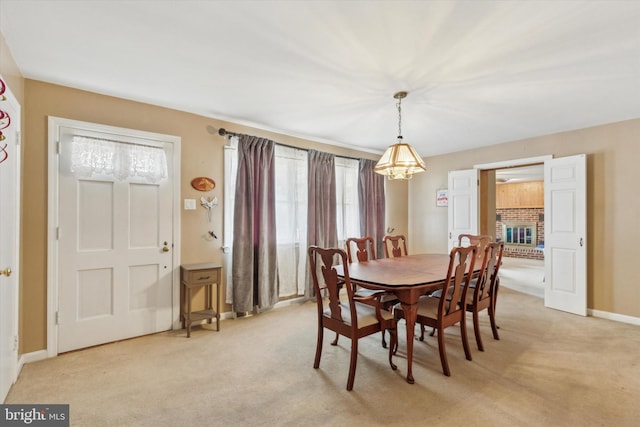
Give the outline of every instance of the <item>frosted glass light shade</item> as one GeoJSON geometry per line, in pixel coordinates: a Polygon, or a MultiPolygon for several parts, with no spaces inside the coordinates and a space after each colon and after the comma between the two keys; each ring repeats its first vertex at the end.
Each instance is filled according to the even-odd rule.
{"type": "Polygon", "coordinates": [[[402,142],[398,142],[387,149],[378,162],[374,169],[375,172],[386,176],[390,179],[410,179],[416,173],[425,171],[426,167],[422,159],[410,145],[402,142]]]}

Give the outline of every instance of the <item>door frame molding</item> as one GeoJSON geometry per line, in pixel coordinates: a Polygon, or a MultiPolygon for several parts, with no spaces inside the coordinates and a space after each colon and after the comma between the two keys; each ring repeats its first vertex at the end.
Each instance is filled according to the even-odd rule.
{"type": "MultiPolygon", "coordinates": [[[[493,170],[504,169],[513,167],[517,167],[535,164],[540,164],[544,165],[547,161],[551,160],[555,157],[552,155],[543,155],[541,156],[515,159],[490,163],[475,165],[472,167],[481,170],[493,170]]],[[[544,289],[541,289],[539,293],[527,289],[525,292],[540,297],[544,302],[544,289]]],[[[547,263],[548,261],[545,255],[543,262],[543,269],[546,269],[547,263]]],[[[545,217],[547,214],[547,206],[545,206],[545,217]]]]}
{"type": "MultiPolygon", "coordinates": [[[[15,194],[16,209],[13,220],[14,233],[12,245],[14,254],[14,265],[2,265],[0,268],[11,267],[14,286],[11,304],[13,308],[11,315],[11,332],[14,345],[12,350],[11,383],[8,392],[17,380],[22,368],[21,357],[19,353],[19,347],[21,338],[20,321],[21,308],[20,303],[21,274],[22,260],[21,254],[22,196],[22,139],[23,113],[22,106],[7,83],[5,87],[5,102],[15,110],[17,116],[11,116],[11,126],[5,130],[5,134],[15,131],[15,141],[14,152],[8,162],[14,162],[14,175],[13,190],[15,194]]],[[[0,403],[4,402],[5,396],[0,395],[0,403]]],[[[6,82],[0,74],[0,79],[6,82]]]]}
{"type": "Polygon", "coordinates": [[[180,279],[179,275],[181,230],[180,190],[181,172],[180,168],[181,160],[181,137],[100,124],[56,117],[48,115],[48,202],[47,247],[47,357],[54,357],[58,355],[58,329],[56,319],[56,314],[58,310],[58,266],[59,260],[57,235],[59,206],[58,204],[59,176],[58,138],[60,126],[111,133],[131,137],[148,139],[173,144],[173,155],[172,166],[173,170],[172,205],[173,248],[172,253],[173,270],[172,275],[172,324],[174,329],[181,327],[180,316],[180,279]]]}
{"type": "Polygon", "coordinates": [[[541,156],[516,159],[503,161],[484,164],[474,165],[473,166],[474,169],[484,170],[499,169],[528,165],[532,164],[545,163],[546,160],[550,160],[554,158],[553,155],[545,155],[541,156]]]}

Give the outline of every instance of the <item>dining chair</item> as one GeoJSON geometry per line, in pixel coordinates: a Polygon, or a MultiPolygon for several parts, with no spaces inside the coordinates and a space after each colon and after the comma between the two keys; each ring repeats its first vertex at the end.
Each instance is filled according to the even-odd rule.
{"type": "Polygon", "coordinates": [[[471,246],[475,245],[478,249],[477,254],[477,261],[481,262],[484,255],[484,250],[487,245],[495,239],[490,235],[481,235],[463,234],[458,235],[458,246],[471,246]]]}
{"type": "MultiPolygon", "coordinates": [[[[392,313],[381,309],[380,294],[363,297],[356,295],[354,287],[349,276],[346,252],[340,249],[324,249],[312,245],[308,250],[311,272],[317,304],[318,326],[318,334],[314,366],[317,370],[320,364],[323,342],[323,333],[325,328],[351,339],[351,349],[350,364],[346,390],[353,390],[358,353],[358,343],[359,339],[378,332],[389,330],[391,338],[390,347],[395,346],[397,341],[396,324],[392,313]],[[337,259],[344,267],[342,285],[345,289],[348,297],[346,302],[340,302],[339,295],[341,288],[335,267],[337,259]],[[317,276],[320,271],[322,276],[317,276]]],[[[392,369],[398,369],[393,363],[391,354],[389,354],[389,362],[392,369]]],[[[337,339],[330,344],[337,345],[337,339]]]]}
{"type": "Polygon", "coordinates": [[[352,255],[352,250],[355,249],[354,255],[357,262],[364,262],[376,259],[375,247],[375,243],[373,238],[369,236],[360,238],[352,237],[346,239],[346,245],[348,261],[350,263],[354,262],[354,258],[352,255]]]}
{"type": "Polygon", "coordinates": [[[498,328],[495,319],[495,310],[499,281],[498,274],[502,258],[504,247],[504,242],[492,242],[486,246],[481,269],[478,278],[471,282],[466,301],[466,311],[472,313],[473,317],[474,332],[478,350],[484,351],[483,345],[480,333],[479,320],[479,312],[487,309],[494,339],[499,340],[498,328]]]}
{"type": "MultiPolygon", "coordinates": [[[[373,238],[369,236],[364,237],[352,237],[346,239],[346,243],[348,262],[353,263],[355,258],[359,262],[365,262],[376,259],[375,248],[375,242],[373,238]],[[353,253],[355,257],[352,254],[352,250],[356,250],[353,253]]],[[[384,309],[389,311],[398,301],[394,294],[382,291],[368,289],[360,287],[356,292],[357,296],[365,297],[380,294],[382,295],[381,300],[384,309]]],[[[383,330],[381,342],[383,348],[387,348],[387,344],[384,331],[383,330]]]]}
{"type": "MultiPolygon", "coordinates": [[[[466,324],[466,313],[464,305],[458,302],[466,301],[469,281],[474,269],[477,249],[476,245],[466,247],[453,247],[450,253],[450,259],[446,279],[442,288],[444,297],[438,298],[430,295],[420,297],[417,308],[417,322],[421,327],[420,341],[424,341],[424,329],[426,325],[437,329],[438,348],[444,375],[450,376],[450,370],[446,354],[444,330],[448,327],[460,323],[460,332],[466,359],[472,360],[467,337],[466,324]]],[[[401,304],[396,304],[393,308],[394,317],[396,321],[405,317],[401,304]]],[[[390,359],[397,350],[397,338],[396,345],[390,347],[390,359]]]]}
{"type": "MultiPolygon", "coordinates": [[[[504,242],[491,242],[485,248],[482,258],[480,272],[477,278],[473,279],[470,283],[466,303],[466,311],[472,313],[473,317],[474,334],[476,339],[477,346],[480,351],[484,351],[480,334],[479,321],[479,312],[483,310],[487,309],[494,339],[499,340],[498,328],[495,318],[497,296],[499,288],[499,278],[498,274],[501,263],[504,247],[504,242]]],[[[441,297],[441,291],[435,291],[432,296],[441,297]]],[[[432,336],[436,333],[434,327],[429,335],[432,336]]]]}
{"type": "Polygon", "coordinates": [[[406,239],[404,235],[390,236],[392,235],[385,235],[383,238],[384,247],[385,251],[385,256],[390,259],[389,246],[391,244],[391,257],[407,256],[408,254],[406,243],[406,239]]]}

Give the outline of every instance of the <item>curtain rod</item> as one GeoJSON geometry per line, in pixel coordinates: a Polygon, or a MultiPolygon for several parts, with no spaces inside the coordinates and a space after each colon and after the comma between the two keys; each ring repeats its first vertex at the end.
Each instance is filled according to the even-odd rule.
{"type": "MultiPolygon", "coordinates": [[[[219,128],[218,133],[219,135],[224,137],[231,136],[235,136],[239,137],[243,136],[251,136],[251,135],[235,133],[234,132],[230,132],[223,128],[219,128]]],[[[308,152],[309,149],[302,148],[274,141],[278,145],[280,145],[289,148],[301,150],[308,152]]],[[[334,154],[335,156],[348,159],[360,161],[364,158],[358,158],[347,156],[334,154]]]]}

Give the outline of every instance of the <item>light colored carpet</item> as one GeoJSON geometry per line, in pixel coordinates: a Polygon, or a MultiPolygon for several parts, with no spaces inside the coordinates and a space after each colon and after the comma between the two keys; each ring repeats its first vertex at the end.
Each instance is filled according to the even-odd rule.
{"type": "Polygon", "coordinates": [[[505,287],[542,298],[544,297],[544,289],[545,285],[544,278],[544,260],[539,260],[508,257],[503,257],[503,259],[499,274],[501,286],[505,287]]]}
{"type": "Polygon", "coordinates": [[[316,311],[314,303],[294,305],[249,318],[223,321],[220,333],[196,326],[189,340],[183,330],[156,334],[61,355],[55,358],[26,365],[5,403],[70,403],[71,426],[332,426],[434,425],[461,426],[637,426],[640,414],[640,327],[591,317],[584,318],[544,308],[541,299],[502,287],[498,307],[501,341],[492,340],[486,314],[481,315],[485,352],[477,351],[470,323],[469,332],[473,361],[465,360],[457,326],[447,329],[447,348],[452,377],[442,375],[435,337],[414,344],[414,386],[405,382],[406,371],[404,321],[400,326],[400,349],[395,360],[400,370],[391,371],[378,334],[361,340],[354,390],[345,391],[349,359],[349,340],[342,337],[338,347],[328,345],[334,334],[327,332],[320,369],[312,369],[316,337],[316,311]]]}

